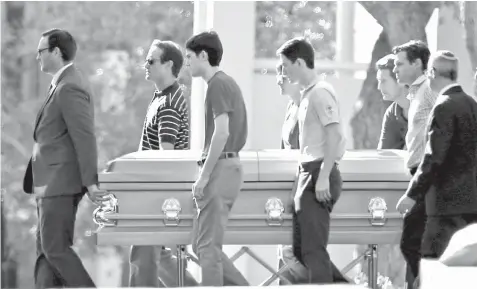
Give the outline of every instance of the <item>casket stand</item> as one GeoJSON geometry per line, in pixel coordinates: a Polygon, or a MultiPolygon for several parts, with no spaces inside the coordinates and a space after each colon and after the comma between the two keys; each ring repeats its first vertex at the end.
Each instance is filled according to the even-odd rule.
{"type": "MultiPolygon", "coordinates": [[[[99,175],[100,187],[110,192],[109,199],[93,212],[94,222],[99,226],[94,235],[97,245],[156,245],[177,246],[179,286],[183,286],[185,263],[188,258],[196,262],[196,258],[185,251],[185,247],[191,243],[192,220],[196,215],[190,189],[197,178],[198,170],[197,162],[200,151],[142,151],[125,155],[110,162],[106,170],[99,175]]],[[[377,246],[381,244],[398,244],[401,232],[402,217],[395,209],[396,203],[407,187],[410,177],[404,165],[405,152],[397,150],[348,150],[339,165],[343,180],[343,192],[332,213],[329,244],[368,244],[368,250],[342,270],[346,273],[363,259],[369,261],[368,283],[373,288],[377,288],[377,246]]],[[[244,184],[231,213],[223,245],[245,245],[231,259],[235,260],[246,252],[273,274],[260,285],[268,285],[278,278],[288,282],[281,274],[286,268],[282,268],[277,272],[257,256],[246,245],[292,244],[292,219],[287,207],[298,163],[298,151],[269,150],[265,151],[245,151],[240,153],[244,174],[244,184]]]]}

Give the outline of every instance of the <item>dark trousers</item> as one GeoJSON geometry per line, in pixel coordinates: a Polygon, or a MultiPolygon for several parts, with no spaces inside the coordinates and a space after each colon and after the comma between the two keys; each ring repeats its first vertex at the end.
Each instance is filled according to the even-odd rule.
{"type": "Polygon", "coordinates": [[[341,176],[337,165],[334,166],[330,174],[329,181],[332,200],[328,202],[320,202],[316,199],[315,192],[315,185],[319,175],[322,161],[314,161],[312,162],[302,163],[299,170],[297,182],[297,193],[302,192],[300,203],[301,209],[293,214],[293,249],[295,257],[308,269],[307,283],[314,284],[324,284],[337,282],[334,280],[347,280],[338,272],[333,272],[333,265],[328,254],[327,249],[330,227],[330,214],[334,205],[341,195],[342,181],[341,176]],[[333,276],[337,274],[342,276],[333,276]]]}
{"type": "MultiPolygon", "coordinates": [[[[292,248],[286,247],[282,251],[282,258],[279,259],[279,268],[285,265],[288,265],[288,269],[281,274],[284,277],[294,285],[299,284],[304,284],[308,283],[308,269],[301,263],[296,263],[296,257],[293,255],[292,248]]],[[[343,275],[333,262],[330,261],[331,264],[333,283],[350,283],[348,279],[343,275]]],[[[279,286],[286,285],[286,284],[283,280],[279,279],[279,286]]]]}
{"type": "Polygon", "coordinates": [[[424,200],[419,200],[405,216],[403,222],[403,228],[401,237],[400,248],[406,262],[406,282],[410,288],[419,273],[419,266],[421,258],[421,245],[427,217],[426,216],[425,205],[424,200]]]}
{"type": "MultiPolygon", "coordinates": [[[[419,266],[421,258],[421,247],[422,239],[426,222],[426,213],[424,200],[418,200],[411,210],[405,215],[403,222],[403,227],[400,244],[400,248],[406,263],[406,281],[408,288],[412,288],[416,278],[419,273],[419,266]]],[[[411,175],[415,175],[416,167],[410,170],[411,175]]]]}
{"type": "Polygon", "coordinates": [[[456,232],[470,224],[477,223],[477,214],[466,214],[442,216],[429,216],[426,224],[422,241],[422,245],[421,249],[423,258],[427,258],[436,259],[441,257],[448,245],[450,240],[454,234],[456,232]]]}
{"type": "Polygon", "coordinates": [[[72,249],[76,216],[78,205],[84,194],[83,193],[74,195],[39,198],[37,200],[37,206],[38,220],[36,245],[37,249],[37,257],[34,274],[35,280],[35,287],[39,289],[61,287],[96,287],[83,265],[77,254],[72,249]]]}

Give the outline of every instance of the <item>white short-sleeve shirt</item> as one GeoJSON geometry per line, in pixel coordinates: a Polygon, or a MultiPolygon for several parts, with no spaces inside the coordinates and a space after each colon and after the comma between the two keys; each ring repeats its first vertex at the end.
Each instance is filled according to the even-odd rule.
{"type": "Polygon", "coordinates": [[[300,140],[301,162],[305,162],[323,159],[326,151],[326,134],[325,127],[330,124],[335,123],[339,124],[339,128],[343,137],[339,145],[338,157],[336,161],[339,161],[345,153],[345,146],[346,144],[343,132],[342,121],[340,116],[339,103],[334,90],[330,83],[323,82],[322,81],[303,91],[298,114],[298,118],[300,135],[300,140]]]}

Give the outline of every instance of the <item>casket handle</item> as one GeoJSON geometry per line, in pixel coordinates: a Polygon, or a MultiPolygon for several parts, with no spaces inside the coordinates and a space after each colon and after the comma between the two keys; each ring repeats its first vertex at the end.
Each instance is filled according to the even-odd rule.
{"type": "Polygon", "coordinates": [[[267,215],[266,221],[269,227],[270,226],[282,226],[283,224],[283,214],[285,210],[282,202],[279,198],[273,197],[268,199],[265,205],[265,211],[267,215]]]}
{"type": "Polygon", "coordinates": [[[180,203],[177,199],[173,198],[170,198],[165,200],[162,206],[162,210],[164,214],[164,219],[163,219],[165,227],[166,226],[178,226],[180,222],[180,218],[179,216],[182,209],[180,203]]]}
{"type": "Polygon", "coordinates": [[[119,210],[118,201],[114,194],[111,193],[105,196],[105,200],[101,202],[101,205],[93,211],[93,220],[99,227],[99,229],[109,226],[117,226],[117,220],[109,219],[107,215],[118,213],[119,210]]]}
{"type": "Polygon", "coordinates": [[[385,225],[387,221],[386,214],[387,209],[387,205],[384,199],[380,197],[375,197],[370,200],[368,207],[368,210],[371,215],[369,219],[371,225],[374,226],[383,226],[385,225]]]}

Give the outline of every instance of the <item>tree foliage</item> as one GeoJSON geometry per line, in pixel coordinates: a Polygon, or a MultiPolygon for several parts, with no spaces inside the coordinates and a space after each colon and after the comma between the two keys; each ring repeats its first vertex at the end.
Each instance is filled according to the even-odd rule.
{"type": "Polygon", "coordinates": [[[284,42],[293,37],[304,36],[308,38],[314,46],[316,53],[316,58],[327,59],[333,59],[335,55],[336,25],[336,2],[331,1],[256,1],[256,57],[276,57],[276,51],[284,42]]]}

